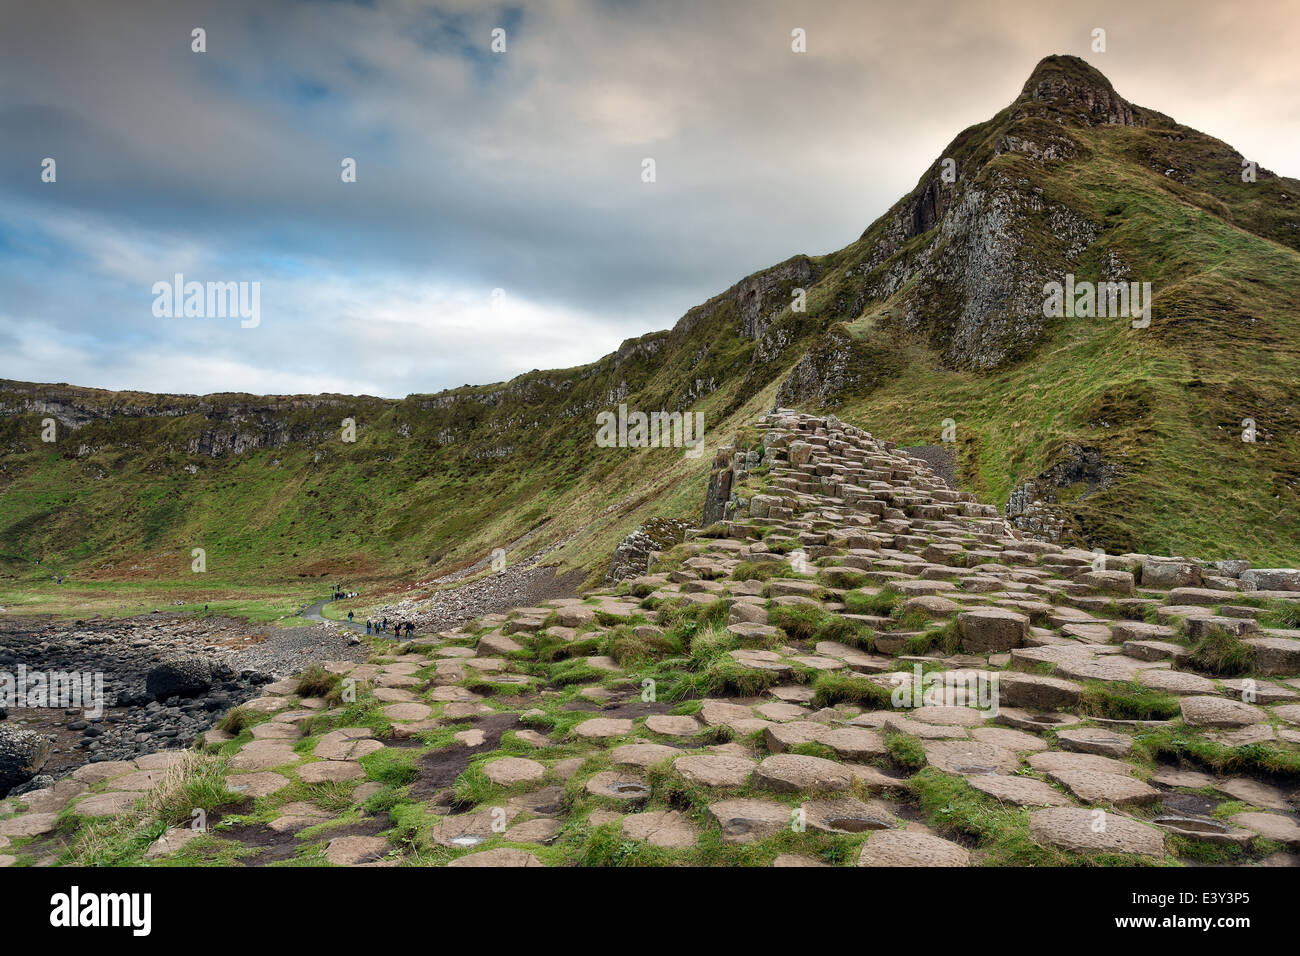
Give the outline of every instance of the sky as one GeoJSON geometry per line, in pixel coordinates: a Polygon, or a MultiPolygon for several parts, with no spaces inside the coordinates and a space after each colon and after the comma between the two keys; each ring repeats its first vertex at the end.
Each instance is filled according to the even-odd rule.
{"type": "Polygon", "coordinates": [[[347,393],[399,397],[594,361],[627,338],[669,327],[687,310],[752,272],[799,253],[823,254],[848,244],[907,191],[956,134],[1013,101],[1038,59],[1054,53],[1079,54],[1107,75],[1122,96],[1224,140],[1268,170],[1300,177],[1300,108],[1294,63],[1300,44],[1300,4],[1285,0],[1236,5],[1196,0],[1142,2],[779,0],[529,0],[525,3],[307,0],[41,0],[0,0],[0,378],[158,392],[347,393]],[[226,315],[167,315],[159,304],[179,273],[185,282],[258,284],[257,322],[226,315]],[[806,36],[806,52],[792,50],[793,30],[806,36]],[[1105,31],[1106,51],[1093,51],[1096,28],[1105,31]],[[346,159],[355,161],[355,182],[343,181],[346,159]],[[194,29],[204,30],[205,51],[195,52],[194,29]]]}

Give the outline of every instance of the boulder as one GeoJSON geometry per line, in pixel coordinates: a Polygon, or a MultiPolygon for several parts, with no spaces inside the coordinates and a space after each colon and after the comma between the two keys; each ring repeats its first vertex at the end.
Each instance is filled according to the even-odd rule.
{"type": "Polygon", "coordinates": [[[1240,727],[1263,722],[1267,714],[1252,705],[1219,697],[1209,696],[1189,696],[1181,698],[1179,702],[1184,722],[1190,726],[1222,728],[1240,727]]]}
{"type": "Polygon", "coordinates": [[[1177,587],[1201,587],[1203,583],[1200,567],[1195,564],[1151,556],[1145,556],[1141,568],[1141,584],[1145,588],[1171,589],[1177,587]]]}
{"type": "Polygon", "coordinates": [[[206,693],[211,689],[213,677],[209,662],[199,657],[190,656],[163,661],[151,669],[146,676],[146,690],[149,697],[160,701],[174,696],[191,697],[206,693]]]}
{"type": "Polygon", "coordinates": [[[931,834],[901,830],[882,830],[872,834],[861,852],[858,865],[864,867],[887,866],[916,867],[932,867],[936,866],[959,867],[969,866],[970,861],[968,851],[956,844],[931,834]]]}
{"type": "Polygon", "coordinates": [[[958,626],[960,631],[962,650],[967,653],[984,654],[1008,651],[1021,646],[1029,631],[1029,618],[1022,614],[1001,608],[982,608],[963,612],[957,615],[958,626]]]}
{"type": "Polygon", "coordinates": [[[1075,852],[1119,852],[1160,858],[1164,852],[1164,835],[1159,830],[1125,816],[1087,809],[1062,807],[1032,811],[1029,817],[1030,832],[1036,842],[1075,852]]]}
{"type": "Polygon", "coordinates": [[[1300,591],[1300,569],[1284,568],[1275,568],[1271,569],[1250,569],[1241,572],[1240,579],[1243,589],[1248,590],[1283,591],[1300,591]]]}
{"type": "Polygon", "coordinates": [[[0,795],[32,779],[42,768],[51,754],[53,738],[34,732],[13,727],[0,727],[0,795]]]}

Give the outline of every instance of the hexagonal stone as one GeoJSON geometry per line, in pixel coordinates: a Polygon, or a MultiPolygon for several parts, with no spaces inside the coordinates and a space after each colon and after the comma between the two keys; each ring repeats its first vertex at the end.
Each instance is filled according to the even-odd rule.
{"type": "MultiPolygon", "coordinates": [[[[52,832],[57,826],[57,813],[27,813],[19,816],[0,821],[0,835],[19,838],[33,837],[52,832]]],[[[138,795],[132,795],[133,802],[138,795]]]]}
{"type": "Polygon", "coordinates": [[[792,823],[792,809],[783,804],[770,801],[751,799],[736,799],[716,802],[708,807],[709,816],[718,823],[725,843],[746,844],[790,827],[792,823]]]}
{"type": "Polygon", "coordinates": [[[820,739],[820,743],[832,749],[838,757],[853,760],[860,760],[883,755],[888,752],[883,736],[875,730],[858,727],[840,727],[828,732],[820,739]]]}
{"type": "Polygon", "coordinates": [[[280,816],[268,823],[268,827],[277,832],[295,832],[308,826],[315,825],[331,817],[328,813],[310,802],[304,801],[296,801],[279,808],[280,816]]]}
{"type": "Polygon", "coordinates": [[[714,754],[682,756],[674,762],[673,767],[681,777],[689,783],[711,787],[737,787],[744,786],[756,766],[756,762],[744,757],[714,754]]]}
{"type": "Polygon", "coordinates": [[[1093,657],[1071,657],[1063,660],[1056,666],[1056,673],[1070,679],[1083,680],[1097,680],[1123,682],[1134,680],[1144,670],[1158,665],[1147,664],[1121,655],[1105,655],[1093,657]]]}
{"type": "Polygon", "coordinates": [[[698,732],[701,728],[700,722],[689,716],[653,715],[646,718],[645,727],[655,733],[671,736],[689,736],[698,732]]]}
{"type": "Polygon", "coordinates": [[[1125,734],[1099,728],[1069,728],[1058,731],[1057,735],[1058,741],[1063,749],[1070,751],[1121,758],[1126,757],[1132,752],[1133,738],[1125,734]]]}
{"type": "Polygon", "coordinates": [[[830,728],[823,724],[806,720],[774,724],[765,727],[763,733],[766,745],[771,752],[780,753],[794,747],[809,743],[819,742],[830,732],[830,728]]]}
{"type": "Polygon", "coordinates": [[[540,763],[526,758],[506,757],[488,762],[483,765],[483,772],[493,784],[504,786],[511,786],[516,784],[540,781],[545,776],[545,767],[540,763]]]}
{"type": "Polygon", "coordinates": [[[204,835],[204,831],[193,829],[189,827],[170,827],[161,836],[151,844],[144,854],[144,859],[154,859],[176,851],[192,840],[204,835]]]}
{"type": "Polygon", "coordinates": [[[1021,646],[1029,630],[1029,619],[1023,614],[1000,608],[983,608],[962,612],[956,616],[961,636],[961,647],[966,654],[985,654],[1006,651],[1021,646]]]}
{"type": "Polygon", "coordinates": [[[883,720],[883,727],[890,732],[912,735],[923,740],[967,739],[969,735],[965,728],[924,723],[914,720],[900,712],[886,714],[883,720]]]}
{"type": "Polygon", "coordinates": [[[1227,730],[1211,730],[1206,733],[1207,737],[1227,747],[1238,747],[1259,744],[1273,744],[1278,738],[1277,733],[1271,725],[1266,723],[1261,723],[1227,730]]]}
{"type": "Polygon", "coordinates": [[[771,721],[786,721],[801,720],[807,718],[809,714],[808,709],[797,705],[778,701],[766,703],[755,708],[759,715],[771,721]]]}
{"type": "Polygon", "coordinates": [[[1286,811],[1290,810],[1289,796],[1285,791],[1265,783],[1248,778],[1238,777],[1212,783],[1218,790],[1236,799],[1252,805],[1269,809],[1286,811]]]}
{"type": "Polygon", "coordinates": [[[1137,676],[1138,683],[1159,691],[1176,695],[1190,695],[1197,694],[1204,695],[1217,694],[1218,690],[1213,681],[1195,674],[1178,671],[1153,669],[1141,671],[1137,676]]]}
{"type": "Polygon", "coordinates": [[[105,761],[86,764],[74,770],[70,776],[75,780],[91,785],[133,771],[137,768],[135,763],[130,761],[105,761]]]}
{"type": "Polygon", "coordinates": [[[1151,779],[1153,783],[1171,787],[1183,787],[1197,789],[1217,785],[1214,776],[1197,771],[1185,770],[1166,767],[1155,770],[1151,779]]]}
{"type": "Polygon", "coordinates": [[[422,720],[428,718],[432,712],[431,708],[425,704],[417,702],[404,702],[387,705],[384,709],[384,714],[393,720],[406,721],[422,720]]]}
{"type": "Polygon", "coordinates": [[[253,798],[260,798],[270,795],[287,786],[292,782],[286,777],[278,773],[268,772],[233,774],[226,777],[225,782],[226,789],[236,793],[240,793],[253,798]]]}
{"type": "Polygon", "coordinates": [[[1130,596],[1136,593],[1134,576],[1131,572],[1115,570],[1088,571],[1077,576],[1074,581],[1089,588],[1108,593],[1130,596]]]}
{"type": "Polygon", "coordinates": [[[1015,772],[1019,767],[1019,760],[1016,754],[992,744],[969,740],[961,741],[948,741],[934,740],[921,742],[927,761],[939,770],[960,775],[971,775],[1001,773],[1007,774],[1015,772]]]}
{"type": "Polygon", "coordinates": [[[998,700],[1001,705],[1039,710],[1053,710],[1071,708],[1077,706],[1082,690],[1081,685],[1072,681],[1054,677],[1013,672],[1000,672],[998,676],[998,700]]]}
{"type": "Polygon", "coordinates": [[[448,863],[447,867],[540,867],[545,865],[535,855],[518,849],[508,848],[499,848],[462,856],[448,863]]]}
{"type": "Polygon", "coordinates": [[[27,792],[13,800],[24,805],[28,813],[57,813],[70,801],[83,794],[89,789],[86,783],[69,778],[57,781],[52,787],[27,792]]]}
{"type": "Polygon", "coordinates": [[[790,754],[778,754],[765,758],[755,770],[753,780],[756,787],[783,792],[818,791],[841,791],[849,789],[853,779],[852,772],[841,764],[818,757],[790,754]]]}
{"type": "Polygon", "coordinates": [[[923,595],[909,598],[903,603],[900,613],[905,615],[909,613],[920,614],[930,618],[941,618],[948,617],[960,611],[962,606],[953,601],[938,595],[923,595]]]}
{"type": "Polygon", "coordinates": [[[1126,656],[1145,661],[1161,661],[1168,660],[1179,661],[1188,655],[1188,650],[1183,646],[1166,641],[1148,640],[1128,640],[1123,642],[1123,652],[1126,656]]]}
{"type": "Polygon", "coordinates": [[[805,801],[802,805],[805,825],[815,832],[845,834],[904,827],[904,823],[887,804],[879,800],[865,802],[849,796],[834,799],[805,801]]]}
{"type": "Polygon", "coordinates": [[[595,775],[587,781],[585,790],[595,796],[635,803],[643,802],[650,796],[650,789],[642,778],[630,774],[613,771],[605,771],[595,775]]]}
{"type": "MultiPolygon", "coordinates": [[[[775,642],[781,632],[775,627],[766,623],[742,621],[728,625],[727,630],[738,638],[743,643],[764,645],[775,642]]],[[[767,612],[763,612],[765,618],[767,612]]]]}
{"type": "Polygon", "coordinates": [[[1048,743],[1041,738],[1023,731],[997,727],[983,727],[971,729],[971,738],[980,742],[992,744],[1014,753],[1039,752],[1049,749],[1048,743]]]}
{"type": "Polygon", "coordinates": [[[1041,781],[1028,777],[1012,775],[971,775],[967,780],[970,786],[999,800],[1021,806],[1068,806],[1073,805],[1068,797],[1041,781]]]}
{"type": "Polygon", "coordinates": [[[1061,728],[1080,723],[1080,718],[1074,714],[1042,712],[1010,707],[1001,707],[998,714],[998,721],[1012,728],[1029,731],[1042,731],[1049,730],[1056,731],[1061,728]]]}
{"type": "Polygon", "coordinates": [[[708,726],[726,725],[738,729],[742,726],[759,723],[752,709],[748,706],[730,703],[726,701],[710,699],[704,699],[698,713],[701,720],[708,726]]]}
{"type": "Polygon", "coordinates": [[[1083,770],[1106,773],[1131,775],[1133,769],[1131,765],[1119,760],[1097,755],[1056,751],[1031,754],[1027,761],[1030,767],[1042,773],[1083,770]]]}
{"type": "Polygon", "coordinates": [[[1160,799],[1160,792],[1127,774],[1107,773],[1084,769],[1048,771],[1048,777],[1063,786],[1078,799],[1086,803],[1103,803],[1118,806],[1151,804],[1160,799]]]}
{"type": "Polygon", "coordinates": [[[185,751],[171,750],[142,755],[135,760],[135,764],[140,770],[153,771],[164,770],[185,759],[185,751]]]}
{"type": "Polygon", "coordinates": [[[794,672],[791,664],[775,652],[754,650],[733,650],[728,653],[738,664],[748,668],[770,672],[780,675],[785,675],[794,672]]]}
{"type": "Polygon", "coordinates": [[[154,789],[162,780],[165,774],[164,770],[143,770],[117,777],[107,783],[106,790],[123,790],[146,791],[154,789]]]}
{"type": "Polygon", "coordinates": [[[298,727],[288,722],[271,720],[255,726],[251,729],[252,737],[256,740],[294,740],[302,735],[298,727]]]}
{"type": "Polygon", "coordinates": [[[613,718],[594,718],[581,722],[573,728],[573,733],[580,737],[591,739],[613,738],[632,734],[633,724],[632,720],[613,718]]]}
{"type": "Polygon", "coordinates": [[[1125,853],[1155,857],[1164,855],[1164,835],[1161,831],[1125,816],[1080,808],[1050,808],[1031,812],[1029,819],[1031,835],[1039,843],[1074,852],[1125,853]]]}
{"type": "Polygon", "coordinates": [[[810,703],[815,695],[813,689],[805,685],[781,685],[770,689],[771,695],[782,701],[793,703],[810,703]]]}
{"type": "Polygon", "coordinates": [[[623,818],[622,835],[628,839],[648,843],[654,846],[678,849],[688,848],[694,845],[698,836],[698,830],[685,815],[677,811],[670,810],[631,814],[623,818]]]}
{"type": "Polygon", "coordinates": [[[135,791],[118,791],[93,795],[82,800],[73,806],[73,812],[82,816],[98,817],[113,816],[131,810],[138,800],[142,797],[142,793],[135,791]]]}
{"type": "Polygon", "coordinates": [[[964,867],[970,864],[969,853],[959,845],[927,833],[898,830],[885,830],[871,834],[861,852],[858,862],[859,867],[893,866],[914,867],[964,867]]]}
{"type": "Polygon", "coordinates": [[[1296,639],[1300,635],[1300,631],[1293,629],[1286,631],[1274,631],[1265,637],[1247,637],[1242,640],[1255,650],[1255,671],[1265,675],[1292,675],[1300,673],[1300,640],[1296,639]]]}
{"type": "Polygon", "coordinates": [[[611,762],[617,765],[642,767],[647,768],[680,754],[681,749],[659,744],[644,743],[624,745],[613,749],[610,753],[611,762]]]}
{"type": "Polygon", "coordinates": [[[371,732],[368,728],[341,728],[322,736],[313,752],[318,757],[333,760],[356,760],[367,754],[383,749],[384,744],[370,736],[371,732]]]}
{"type": "Polygon", "coordinates": [[[461,814],[446,817],[430,830],[430,839],[442,846],[468,848],[486,841],[499,833],[503,826],[519,815],[519,811],[508,804],[500,813],[495,808],[475,813],[461,814]]]}
{"type": "Polygon", "coordinates": [[[1219,697],[1205,696],[1182,697],[1179,702],[1184,722],[1190,726],[1205,727],[1239,727],[1262,722],[1266,719],[1266,714],[1260,709],[1248,704],[1219,697]]]}
{"type": "Polygon", "coordinates": [[[299,758],[290,745],[281,741],[271,740],[254,740],[244,745],[240,752],[230,759],[228,763],[229,768],[235,770],[264,770],[296,762],[299,758]]]}
{"type": "Polygon", "coordinates": [[[1300,824],[1289,817],[1278,814],[1257,812],[1247,812],[1233,815],[1230,819],[1233,824],[1249,830],[1267,839],[1283,843],[1292,848],[1300,848],[1300,824]]]}
{"type": "Polygon", "coordinates": [[[239,706],[255,714],[269,714],[288,707],[288,699],[271,696],[269,697],[261,697],[247,701],[239,706]]]}
{"type": "Polygon", "coordinates": [[[771,867],[827,867],[831,864],[814,858],[796,854],[779,854],[772,862],[771,867]]]}
{"type": "Polygon", "coordinates": [[[548,843],[555,839],[561,826],[560,821],[544,817],[541,817],[511,826],[506,833],[506,839],[517,842],[538,843],[548,843]]]}
{"type": "Polygon", "coordinates": [[[985,712],[969,707],[925,705],[909,711],[913,719],[926,723],[947,726],[974,727],[982,725],[988,716],[985,712]]]}
{"type": "Polygon", "coordinates": [[[342,782],[360,778],[365,776],[365,771],[359,763],[348,761],[336,761],[330,760],[307,764],[296,769],[299,779],[306,783],[312,784],[326,782],[342,782]]]}

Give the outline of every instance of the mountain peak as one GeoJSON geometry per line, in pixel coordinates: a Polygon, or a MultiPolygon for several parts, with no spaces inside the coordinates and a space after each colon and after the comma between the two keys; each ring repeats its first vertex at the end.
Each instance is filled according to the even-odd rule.
{"type": "Polygon", "coordinates": [[[1107,123],[1125,125],[1144,125],[1141,119],[1142,111],[1119,95],[1105,75],[1085,60],[1072,55],[1054,55],[1043,58],[1033,69],[1016,103],[1028,114],[1055,113],[1058,119],[1073,119],[1088,125],[1107,123]]]}

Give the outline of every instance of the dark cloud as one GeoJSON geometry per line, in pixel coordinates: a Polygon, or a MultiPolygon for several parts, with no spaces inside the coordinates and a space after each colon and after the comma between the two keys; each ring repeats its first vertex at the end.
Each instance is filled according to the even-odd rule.
{"type": "Polygon", "coordinates": [[[798,252],[827,252],[848,242],[907,189],[956,132],[1005,106],[1041,55],[1066,51],[1089,57],[1128,97],[1216,135],[1284,174],[1300,140],[1291,77],[1297,25],[1286,4],[1259,4],[1244,18],[1207,3],[943,3],[876,4],[774,0],[492,3],[338,2],[45,2],[7,10],[0,53],[0,334],[7,341],[0,376],[149,389],[360,390],[392,395],[507,377],[528,368],[589,361],[627,336],[670,325],[686,309],[752,271],[798,252]],[[262,282],[266,317],[256,331],[154,319],[149,287],[179,271],[200,279],[262,282]],[[343,185],[338,175],[344,156],[358,161],[358,183],[343,185]],[[38,181],[43,157],[58,159],[58,184],[38,181]],[[514,312],[491,312],[491,289],[505,289],[514,312]],[[208,53],[190,52],[190,30],[206,28],[208,53]],[[489,51],[492,28],[507,30],[507,54],[489,51]],[[790,30],[807,30],[808,53],[791,53],[790,30]],[[1107,29],[1108,52],[1090,52],[1090,31],[1107,29]],[[640,182],[641,160],[655,158],[658,182],[640,182]]]}

